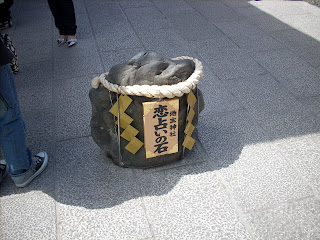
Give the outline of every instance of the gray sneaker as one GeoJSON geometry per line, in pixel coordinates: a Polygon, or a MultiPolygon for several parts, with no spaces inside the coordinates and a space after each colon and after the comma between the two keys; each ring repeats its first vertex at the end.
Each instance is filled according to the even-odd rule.
{"type": "Polygon", "coordinates": [[[41,152],[34,156],[33,157],[33,166],[25,175],[18,177],[14,177],[13,179],[17,187],[25,187],[46,168],[48,161],[48,156],[45,152],[41,152]]]}
{"type": "Polygon", "coordinates": [[[0,160],[0,181],[1,183],[2,179],[4,179],[8,173],[8,168],[7,164],[5,160],[0,160]]]}

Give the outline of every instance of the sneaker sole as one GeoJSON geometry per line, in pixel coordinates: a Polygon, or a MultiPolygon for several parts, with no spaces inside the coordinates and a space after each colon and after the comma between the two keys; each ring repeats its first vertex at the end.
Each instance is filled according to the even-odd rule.
{"type": "MultiPolygon", "coordinates": [[[[9,172],[8,170],[8,166],[7,164],[6,170],[0,179],[0,182],[7,176],[9,172]]],[[[1,161],[2,161],[4,160],[0,160],[1,161]]],[[[4,163],[3,162],[3,164],[4,164],[4,163]]]]}
{"type": "Polygon", "coordinates": [[[44,161],[41,167],[24,183],[20,184],[15,184],[16,186],[21,188],[26,186],[35,178],[40,174],[41,174],[46,167],[48,162],[48,156],[45,152],[44,161]]]}

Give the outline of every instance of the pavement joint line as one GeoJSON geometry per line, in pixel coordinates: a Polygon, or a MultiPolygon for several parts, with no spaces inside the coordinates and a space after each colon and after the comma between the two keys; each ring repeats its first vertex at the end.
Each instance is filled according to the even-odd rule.
{"type": "Polygon", "coordinates": [[[245,215],[250,215],[256,213],[260,213],[271,210],[276,209],[276,208],[292,204],[299,202],[301,202],[306,200],[319,199],[315,196],[317,195],[309,195],[311,196],[307,196],[295,199],[292,199],[285,201],[270,205],[268,207],[260,208],[253,209],[248,211],[244,212],[245,215]]]}
{"type": "Polygon", "coordinates": [[[80,139],[90,138],[92,136],[90,135],[86,135],[84,136],[80,136],[64,139],[58,139],[56,140],[58,143],[70,141],[80,139]]]}
{"type": "Polygon", "coordinates": [[[248,221],[246,220],[244,212],[242,210],[237,203],[233,194],[229,186],[229,185],[225,179],[219,171],[216,171],[216,175],[220,181],[224,188],[229,199],[231,204],[236,212],[242,224],[243,224],[253,240],[255,235],[248,221]]]}
{"type": "Polygon", "coordinates": [[[153,239],[155,236],[155,232],[154,232],[152,224],[150,220],[150,215],[149,217],[148,211],[145,204],[142,190],[141,185],[136,174],[136,170],[135,172],[132,168],[131,171],[134,177],[134,179],[138,187],[139,193],[139,195],[140,203],[145,215],[145,217],[148,223],[148,227],[153,239]]]}
{"type": "Polygon", "coordinates": [[[178,161],[170,164],[171,166],[166,167],[166,165],[161,165],[154,167],[154,169],[158,167],[158,168],[162,168],[158,170],[152,170],[152,168],[149,169],[151,170],[145,169],[135,169],[137,170],[141,170],[146,172],[143,174],[150,175],[156,173],[167,172],[165,171],[176,169],[184,168],[190,166],[194,166],[203,164],[208,163],[206,160],[185,164],[174,166],[176,164],[182,161],[183,161],[183,159],[178,161]]]}
{"type": "Polygon", "coordinates": [[[249,223],[248,223],[242,210],[238,205],[236,202],[235,198],[229,186],[229,185],[223,176],[219,171],[220,167],[213,161],[210,161],[210,159],[213,160],[205,150],[200,140],[199,139],[200,146],[205,154],[206,158],[208,159],[208,163],[213,166],[214,172],[214,173],[217,177],[225,190],[227,195],[229,199],[241,222],[249,233],[252,239],[256,239],[254,237],[254,233],[251,228],[249,223]]]}
{"type": "Polygon", "coordinates": [[[105,69],[101,55],[101,52],[99,46],[97,42],[97,38],[95,34],[95,31],[93,31],[93,27],[91,19],[89,13],[87,5],[87,0],[85,0],[83,1],[85,8],[85,12],[87,16],[89,22],[90,28],[91,26],[92,33],[94,40],[98,55],[99,56],[100,64],[104,72],[106,71],[105,69]]]}
{"type": "Polygon", "coordinates": [[[315,196],[319,197],[319,194],[317,190],[311,183],[301,172],[298,167],[296,167],[288,157],[284,155],[284,153],[280,151],[279,147],[280,149],[280,146],[279,145],[275,146],[279,150],[278,152],[282,157],[293,170],[306,186],[310,188],[314,195],[315,196]]]}
{"type": "MultiPolygon", "coordinates": [[[[54,200],[55,216],[55,231],[56,229],[55,235],[56,239],[59,240],[60,238],[59,222],[60,222],[59,218],[58,201],[55,199],[58,199],[57,186],[57,179],[58,177],[56,165],[57,147],[57,121],[53,121],[53,135],[54,139],[53,144],[53,151],[55,153],[51,155],[50,161],[53,161],[54,165],[53,173],[54,175],[54,189],[53,194],[55,201],[54,200]]],[[[55,46],[54,41],[55,43],[55,37],[54,39],[55,32],[54,30],[55,26],[52,15],[51,17],[50,15],[51,21],[51,46],[55,46]]],[[[52,57],[50,63],[51,61],[52,75],[53,73],[52,79],[55,79],[54,62],[54,49],[55,48],[51,47],[51,55],[52,57]]],[[[54,97],[52,97],[51,103],[53,107],[54,111],[53,112],[54,119],[57,119],[57,104],[54,98],[54,97]]],[[[55,88],[51,85],[51,89],[52,95],[53,96],[55,92],[55,88]]]]}

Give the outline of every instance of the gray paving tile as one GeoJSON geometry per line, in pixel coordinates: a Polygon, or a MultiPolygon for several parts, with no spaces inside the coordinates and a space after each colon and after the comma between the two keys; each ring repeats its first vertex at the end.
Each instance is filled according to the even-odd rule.
{"type": "Polygon", "coordinates": [[[303,114],[304,115],[300,115],[294,116],[296,115],[271,116],[261,121],[260,125],[268,134],[272,139],[280,139],[289,138],[287,139],[294,138],[300,136],[306,136],[304,137],[310,136],[320,131],[320,116],[307,115],[303,114]]]}
{"type": "Polygon", "coordinates": [[[49,7],[47,1],[35,0],[31,0],[26,2],[24,1],[22,1],[21,8],[22,11],[29,11],[40,10],[45,11],[49,9],[49,7]]]}
{"type": "Polygon", "coordinates": [[[64,83],[62,85],[58,85],[55,89],[54,93],[56,97],[55,101],[56,111],[56,131],[58,139],[67,139],[77,137],[86,136],[90,135],[91,104],[89,98],[89,91],[91,88],[91,81],[93,78],[93,76],[87,76],[83,77],[74,78],[66,79],[60,79],[59,81],[64,83]]]}
{"type": "Polygon", "coordinates": [[[59,177],[57,184],[57,201],[59,201],[57,215],[59,222],[58,229],[60,238],[65,239],[86,239],[90,238],[97,239],[138,239],[151,237],[148,223],[143,209],[141,203],[141,199],[138,198],[139,190],[133,179],[134,178],[131,170],[114,165],[111,160],[105,158],[98,146],[93,142],[91,138],[83,138],[59,143],[56,151],[60,153],[57,159],[57,170],[59,177]]]}
{"type": "Polygon", "coordinates": [[[290,50],[282,49],[273,50],[257,52],[251,55],[255,60],[269,71],[274,76],[286,86],[288,90],[298,97],[307,97],[316,96],[319,94],[320,88],[319,78],[320,78],[319,72],[290,50]]]}
{"type": "Polygon", "coordinates": [[[229,166],[228,168],[224,168],[219,171],[225,179],[230,188],[235,200],[241,209],[245,212],[269,207],[276,204],[313,195],[312,191],[301,178],[299,178],[294,170],[286,161],[276,148],[271,143],[265,142],[260,144],[255,143],[244,145],[233,165],[229,166]]]}
{"type": "Polygon", "coordinates": [[[31,193],[33,192],[16,197],[9,196],[0,198],[1,208],[1,231],[4,239],[10,240],[13,239],[56,239],[56,230],[55,207],[55,203],[53,199],[47,195],[42,193],[31,193]]]}
{"type": "Polygon", "coordinates": [[[320,46],[319,42],[315,39],[308,36],[297,30],[292,29],[290,30],[283,31],[272,33],[272,37],[276,39],[288,48],[299,55],[303,59],[308,62],[313,66],[315,67],[320,66],[320,46]]]}
{"type": "Polygon", "coordinates": [[[193,50],[189,48],[187,42],[183,40],[177,31],[171,28],[161,29],[145,31],[139,33],[139,37],[147,50],[153,51],[163,56],[168,58],[172,58],[182,56],[188,56],[195,57],[195,54],[193,50]]]}
{"type": "Polygon", "coordinates": [[[202,53],[206,53],[214,55],[216,51],[217,52],[221,51],[221,49],[235,49],[235,50],[239,49],[239,46],[234,43],[230,38],[225,35],[221,35],[217,36],[214,36],[211,38],[203,40],[189,41],[190,48],[191,48],[195,51],[199,52],[200,54],[202,53]]]}
{"type": "MultiPolygon", "coordinates": [[[[14,76],[16,86],[19,91],[25,88],[34,88],[35,90],[39,87],[46,87],[48,88],[48,92],[50,92],[50,88],[52,87],[54,73],[53,72],[53,66],[52,61],[48,60],[50,61],[45,61],[30,63],[19,63],[19,72],[16,74],[14,76]]],[[[19,60],[19,55],[18,57],[18,62],[19,60]]]]}
{"type": "Polygon", "coordinates": [[[293,2],[292,5],[293,5],[303,10],[303,11],[316,16],[320,17],[320,12],[319,7],[318,7],[307,2],[300,2],[296,1],[298,2],[293,2]]]}
{"type": "MultiPolygon", "coordinates": [[[[76,17],[77,33],[77,39],[81,39],[92,38],[93,32],[89,20],[88,16],[86,12],[81,12],[83,13],[77,13],[76,17]]],[[[60,36],[57,34],[56,34],[55,36],[60,36]]],[[[57,28],[56,31],[58,34],[57,28]]],[[[55,37],[56,40],[57,37],[55,37]]]]}
{"type": "Polygon", "coordinates": [[[277,206],[276,207],[259,212],[255,212],[247,216],[247,218],[250,222],[255,235],[256,239],[279,239],[283,240],[290,239],[319,239],[320,236],[319,231],[320,225],[319,200],[312,198],[289,203],[277,206]]]}
{"type": "Polygon", "coordinates": [[[320,137],[314,137],[312,138],[308,138],[298,141],[287,143],[282,143],[277,146],[279,151],[284,157],[284,158],[294,166],[315,190],[320,195],[320,166],[319,162],[320,156],[319,146],[320,142],[320,137]]]}
{"type": "Polygon", "coordinates": [[[237,161],[243,149],[247,145],[254,144],[260,142],[268,141],[268,138],[259,126],[254,121],[246,111],[242,110],[240,111],[225,113],[217,113],[212,115],[200,116],[199,123],[197,127],[199,138],[205,149],[214,163],[218,168],[227,167],[237,161]]]}
{"type": "MultiPolygon", "coordinates": [[[[46,45],[49,46],[51,45],[51,40],[52,30],[50,26],[49,29],[44,29],[40,27],[39,28],[40,30],[37,30],[37,26],[35,26],[31,27],[27,25],[23,25],[22,27],[18,26],[16,27],[21,29],[18,30],[18,33],[16,29],[15,32],[17,34],[9,35],[15,47],[19,44],[20,45],[24,44],[25,43],[30,44],[32,48],[33,46],[34,48],[36,44],[44,43],[42,42],[46,41],[46,45]],[[40,37],[36,37],[39,33],[39,31],[41,31],[41,39],[40,37]]],[[[20,50],[19,53],[17,48],[17,52],[19,58],[20,55],[20,50]]]]}
{"type": "MultiPolygon", "coordinates": [[[[107,73],[114,65],[125,62],[129,60],[134,56],[140,52],[145,51],[147,51],[143,48],[134,48],[132,49],[126,49],[114,51],[107,51],[101,52],[101,56],[104,67],[106,69],[107,73]]],[[[101,71],[100,75],[102,73],[101,71]]]]}
{"type": "Polygon", "coordinates": [[[27,11],[20,15],[15,25],[15,31],[20,33],[19,34],[19,39],[24,39],[28,33],[30,34],[29,38],[36,38],[40,37],[42,38],[46,38],[44,31],[51,30],[53,25],[53,18],[48,6],[47,10],[44,9],[40,10],[27,11]],[[41,36],[39,36],[39,32],[41,32],[41,36]]]}
{"type": "MultiPolygon", "coordinates": [[[[52,48],[50,40],[48,44],[48,38],[35,38],[29,39],[31,38],[27,39],[22,40],[24,41],[19,40],[19,41],[14,40],[14,45],[16,49],[18,55],[18,59],[20,64],[25,64],[38,62],[45,61],[50,61],[52,56],[51,57],[52,48]]],[[[45,32],[44,35],[46,35],[45,32]]]]}
{"type": "Polygon", "coordinates": [[[245,15],[256,15],[261,13],[261,11],[257,8],[252,6],[250,2],[246,1],[238,0],[222,0],[223,3],[232,8],[236,10],[236,11],[239,10],[239,12],[244,14],[245,15]],[[248,14],[245,14],[246,13],[248,14]]]}
{"type": "Polygon", "coordinates": [[[166,17],[154,6],[147,6],[145,7],[141,7],[128,9],[124,9],[124,12],[127,17],[128,17],[129,21],[147,21],[153,19],[158,19],[156,20],[163,19],[166,17]]]}
{"type": "Polygon", "coordinates": [[[131,23],[134,29],[139,32],[140,31],[165,28],[170,26],[170,22],[167,21],[165,17],[157,8],[153,7],[142,7],[138,8],[133,8],[125,9],[124,11],[126,15],[131,23]]]}
{"type": "Polygon", "coordinates": [[[132,201],[134,200],[121,204],[119,207],[91,210],[87,210],[77,206],[72,206],[60,204],[58,206],[58,216],[61,222],[62,223],[58,227],[60,239],[102,239],[144,239],[151,236],[148,226],[147,220],[143,215],[143,209],[141,208],[141,204],[139,200],[132,201]]]}
{"type": "Polygon", "coordinates": [[[167,17],[170,22],[175,29],[179,31],[180,35],[185,39],[189,41],[190,40],[196,41],[203,40],[220,37],[224,35],[220,30],[211,23],[203,16],[195,10],[192,12],[188,12],[188,14],[182,13],[171,15],[167,17]]]}
{"type": "Polygon", "coordinates": [[[152,2],[149,0],[122,0],[118,2],[123,9],[130,8],[147,7],[151,6],[152,7],[154,6],[152,2]]]}
{"type": "Polygon", "coordinates": [[[257,119],[261,121],[272,116],[286,115],[287,114],[292,116],[297,115],[306,115],[312,112],[307,110],[304,105],[299,102],[299,101],[271,76],[268,74],[266,75],[259,75],[250,77],[240,78],[235,79],[227,81],[224,84],[244,105],[253,115],[257,119]]]}
{"type": "Polygon", "coordinates": [[[157,8],[164,14],[167,16],[182,13],[189,14],[187,13],[192,12],[195,10],[190,5],[183,0],[178,0],[174,1],[168,0],[152,0],[152,1],[157,8]]]}
{"type": "MultiPolygon", "coordinates": [[[[248,16],[249,21],[260,29],[267,33],[271,33],[273,32],[287,30],[292,28],[291,26],[279,20],[271,15],[265,13],[258,10],[259,12],[260,13],[256,15],[252,15],[248,16]]],[[[252,8],[256,9],[255,7],[252,8]]]]}
{"type": "Polygon", "coordinates": [[[246,53],[243,50],[234,48],[223,48],[221,49],[214,49],[214,51],[207,50],[203,49],[199,49],[198,52],[208,65],[214,74],[218,76],[222,80],[261,74],[266,73],[266,70],[262,67],[252,58],[246,53]]]}
{"type": "Polygon", "coordinates": [[[234,208],[231,204],[227,194],[212,168],[207,164],[199,164],[148,174],[142,174],[138,176],[143,194],[147,196],[143,198],[143,202],[146,209],[147,215],[156,239],[193,239],[197,238],[202,239],[221,239],[225,238],[232,239],[251,239],[250,235],[243,224],[240,220],[234,208]]]}
{"type": "Polygon", "coordinates": [[[168,29],[160,29],[148,31],[146,31],[143,33],[138,33],[140,38],[145,46],[148,48],[152,46],[158,45],[162,43],[162,42],[166,42],[163,44],[170,45],[181,45],[186,44],[186,43],[176,30],[171,28],[166,28],[168,29]]]}
{"type": "Polygon", "coordinates": [[[255,26],[254,24],[247,20],[239,20],[241,21],[224,22],[215,24],[220,30],[228,36],[232,37],[239,36],[262,35],[266,36],[263,31],[262,31],[255,26]]]}
{"type": "Polygon", "coordinates": [[[255,51],[272,49],[276,48],[280,48],[282,46],[278,42],[266,34],[249,21],[245,20],[240,21],[217,23],[216,26],[241,48],[246,50],[255,51]]]}
{"type": "Polygon", "coordinates": [[[320,39],[320,28],[319,24],[313,24],[319,22],[319,17],[311,14],[304,14],[300,13],[299,15],[288,15],[279,17],[279,19],[289,25],[293,28],[298,30],[305,34],[318,40],[320,39]]]}
{"type": "Polygon", "coordinates": [[[298,66],[302,64],[303,64],[303,62],[301,58],[290,50],[285,48],[274,50],[261,51],[254,53],[251,54],[259,63],[272,72],[284,72],[285,69],[291,66],[298,66]]]}
{"type": "Polygon", "coordinates": [[[147,48],[147,50],[151,50],[158,53],[163,56],[167,58],[173,58],[183,56],[188,56],[196,58],[199,58],[197,54],[191,49],[186,45],[174,45],[161,47],[161,45],[155,46],[157,45],[153,45],[152,47],[147,48]]]}
{"type": "Polygon", "coordinates": [[[302,12],[304,11],[300,8],[291,4],[289,3],[291,2],[281,1],[268,1],[266,2],[252,2],[251,5],[257,8],[261,11],[267,14],[270,14],[275,17],[288,16],[297,16],[308,12],[302,12]]]}
{"type": "Polygon", "coordinates": [[[199,88],[203,94],[205,105],[204,109],[201,113],[201,115],[209,115],[213,113],[224,112],[231,111],[244,108],[238,99],[233,96],[223,85],[207,66],[204,63],[204,76],[199,82],[199,88]]]}
{"type": "Polygon", "coordinates": [[[210,23],[229,22],[234,21],[238,21],[244,18],[244,16],[240,14],[227,5],[222,2],[218,1],[203,1],[201,2],[197,2],[192,4],[192,6],[196,9],[204,16],[208,19],[210,23]]]}
{"type": "Polygon", "coordinates": [[[304,106],[312,111],[317,114],[320,113],[320,96],[316,97],[310,98],[300,99],[299,98],[300,103],[301,101],[303,105],[304,103],[304,106]]]}
{"type": "Polygon", "coordinates": [[[95,43],[93,38],[89,38],[87,39],[79,39],[77,44],[75,47],[69,48],[65,45],[59,47],[55,46],[54,53],[54,67],[55,75],[58,79],[61,76],[68,77],[72,77],[85,75],[97,73],[102,72],[102,68],[99,55],[97,51],[95,43]]]}
{"type": "Polygon", "coordinates": [[[40,86],[35,87],[31,86],[31,87],[27,86],[18,88],[18,94],[20,101],[20,107],[22,112],[31,111],[41,110],[47,108],[53,108],[53,89],[50,83],[49,86],[40,85],[40,86]]]}
{"type": "Polygon", "coordinates": [[[92,21],[98,21],[102,23],[106,21],[107,20],[112,20],[110,19],[116,20],[123,19],[124,15],[122,10],[117,1],[109,1],[91,0],[92,4],[86,4],[86,6],[88,11],[89,17],[92,21]]]}
{"type": "Polygon", "coordinates": [[[40,151],[45,151],[52,152],[54,149],[54,144],[56,132],[55,123],[54,112],[52,108],[44,108],[42,109],[38,109],[31,111],[24,111],[23,116],[26,123],[27,133],[27,139],[28,147],[32,150],[34,154],[40,151]]]}
{"type": "Polygon", "coordinates": [[[140,40],[135,33],[131,28],[129,28],[125,31],[121,30],[116,32],[116,34],[114,34],[114,33],[99,37],[97,37],[97,41],[100,53],[102,53],[106,51],[117,50],[125,49],[130,48],[138,48],[143,47],[143,46],[140,40]]]}
{"type": "Polygon", "coordinates": [[[268,35],[247,35],[245,36],[239,36],[231,37],[231,38],[240,48],[250,52],[255,51],[266,50],[273,49],[277,49],[281,47],[282,45],[268,35]]]}
{"type": "Polygon", "coordinates": [[[104,22],[96,21],[93,22],[93,28],[95,35],[98,39],[101,38],[109,38],[112,36],[117,37],[120,39],[127,35],[125,34],[128,33],[132,33],[133,29],[129,22],[126,20],[116,20],[112,19],[108,21],[106,19],[104,22]]]}
{"type": "Polygon", "coordinates": [[[76,17],[78,20],[78,15],[81,14],[86,13],[86,6],[84,0],[75,0],[73,1],[75,12],[76,17]]]}
{"type": "Polygon", "coordinates": [[[123,168],[116,165],[104,155],[100,148],[95,144],[91,137],[87,137],[59,142],[56,151],[60,153],[56,160],[57,164],[57,170],[59,177],[57,184],[57,189],[58,199],[60,203],[70,205],[81,206],[90,209],[110,208],[132,199],[137,197],[138,192],[137,187],[133,178],[131,169],[123,168]],[[85,179],[87,184],[82,184],[85,179]]]}

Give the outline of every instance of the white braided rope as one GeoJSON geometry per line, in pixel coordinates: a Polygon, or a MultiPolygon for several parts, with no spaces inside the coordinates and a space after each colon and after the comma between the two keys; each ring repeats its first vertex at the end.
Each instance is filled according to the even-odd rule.
{"type": "Polygon", "coordinates": [[[203,76],[203,67],[201,62],[197,59],[191,57],[185,56],[174,58],[171,60],[180,60],[187,59],[192,60],[195,64],[195,69],[193,73],[187,80],[171,85],[160,85],[162,86],[154,85],[142,85],[124,86],[120,86],[116,84],[111,83],[106,80],[106,76],[107,76],[109,72],[101,74],[99,77],[95,77],[92,81],[92,88],[99,88],[100,83],[106,88],[111,91],[119,94],[128,95],[144,96],[154,98],[169,98],[180,97],[188,93],[195,88],[199,81],[203,76]]]}

